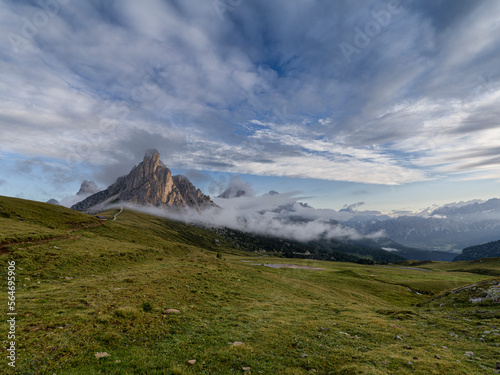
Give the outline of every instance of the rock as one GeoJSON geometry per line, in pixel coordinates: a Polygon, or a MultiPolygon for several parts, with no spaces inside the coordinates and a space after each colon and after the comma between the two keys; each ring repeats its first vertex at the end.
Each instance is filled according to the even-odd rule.
{"type": "Polygon", "coordinates": [[[96,358],[98,359],[106,357],[110,357],[111,355],[109,353],[105,352],[96,352],[95,355],[96,358]]]}
{"type": "Polygon", "coordinates": [[[186,361],[186,364],[190,366],[192,366],[196,364],[197,362],[197,360],[194,359],[186,361]]]}
{"type": "Polygon", "coordinates": [[[174,309],[166,309],[162,312],[165,314],[180,314],[181,312],[180,310],[174,309]]]}
{"type": "Polygon", "coordinates": [[[88,196],[96,193],[99,192],[99,189],[95,182],[93,181],[84,180],[81,185],[80,189],[77,193],[77,195],[79,195],[88,196]]]}
{"type": "Polygon", "coordinates": [[[245,371],[249,371],[252,369],[249,367],[242,367],[242,370],[245,371]]]}
{"type": "Polygon", "coordinates": [[[474,352],[470,351],[467,351],[463,354],[466,356],[470,358],[470,359],[474,359],[474,352]]]}
{"type": "Polygon", "coordinates": [[[82,201],[72,206],[73,210],[88,212],[97,211],[110,201],[128,202],[134,204],[159,207],[182,208],[191,207],[199,210],[206,207],[217,207],[209,197],[205,195],[190,182],[188,178],[182,175],[172,176],[171,171],[159,160],[160,156],[158,150],[151,150],[146,153],[142,162],[131,170],[128,175],[118,178],[116,182],[103,191],[98,192],[88,197],[82,201]]]}
{"type": "Polygon", "coordinates": [[[441,357],[439,355],[435,355],[436,360],[437,359],[441,359],[441,357]]]}
{"type": "Polygon", "coordinates": [[[403,340],[403,338],[398,335],[397,334],[394,338],[394,340],[403,340]]]}
{"type": "Polygon", "coordinates": [[[406,345],[404,346],[403,347],[403,348],[408,350],[412,350],[412,347],[406,345]]]}
{"type": "Polygon", "coordinates": [[[58,205],[60,204],[58,200],[57,202],[57,200],[52,198],[53,199],[49,199],[46,203],[54,205],[58,205]]]}
{"type": "Polygon", "coordinates": [[[410,361],[408,361],[407,363],[408,365],[412,365],[414,364],[410,361]]]}
{"type": "Polygon", "coordinates": [[[301,358],[305,358],[308,357],[308,354],[304,354],[306,353],[302,354],[301,353],[301,358]]]}
{"type": "Polygon", "coordinates": [[[231,344],[233,346],[242,346],[245,344],[242,342],[236,341],[231,344]]]}

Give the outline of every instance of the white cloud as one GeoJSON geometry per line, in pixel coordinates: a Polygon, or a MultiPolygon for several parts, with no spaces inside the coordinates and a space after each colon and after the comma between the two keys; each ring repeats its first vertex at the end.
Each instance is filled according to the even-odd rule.
{"type": "MultiPolygon", "coordinates": [[[[0,40],[0,128],[3,152],[55,158],[72,167],[68,160],[79,161],[109,169],[119,159],[131,160],[152,146],[161,148],[161,144],[146,145],[155,141],[163,144],[169,166],[217,171],[394,185],[428,180],[436,177],[467,178],[466,172],[480,178],[498,177],[495,156],[478,151],[497,148],[500,89],[497,64],[499,51],[498,4],[490,1],[469,5],[471,11],[448,14],[425,3],[415,6],[402,5],[402,11],[349,65],[338,50],[339,43],[353,37],[353,26],[364,25],[372,7],[386,7],[384,1],[361,5],[347,1],[325,2],[246,1],[220,20],[209,1],[169,2],[150,0],[140,2],[130,0],[97,5],[93,2],[69,2],[28,40],[30,48],[16,54],[7,37],[0,40]]],[[[5,1],[0,4],[1,33],[22,33],[23,17],[30,19],[40,8],[27,2],[5,1]]]]}

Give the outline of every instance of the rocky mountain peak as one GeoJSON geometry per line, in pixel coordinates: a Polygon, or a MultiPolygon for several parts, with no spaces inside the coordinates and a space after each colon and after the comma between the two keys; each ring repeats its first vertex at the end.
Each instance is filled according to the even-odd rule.
{"type": "Polygon", "coordinates": [[[97,193],[99,189],[96,183],[93,181],[84,180],[81,185],[79,190],[76,195],[82,195],[86,196],[97,193]]]}
{"type": "Polygon", "coordinates": [[[210,206],[215,206],[210,197],[205,195],[198,189],[184,176],[173,176],[170,170],[161,162],[159,151],[154,149],[147,151],[141,163],[133,168],[128,175],[118,178],[116,182],[105,190],[91,196],[73,206],[73,209],[81,211],[97,211],[103,208],[108,204],[113,203],[123,202],[146,206],[181,208],[190,207],[198,209],[210,206]]]}

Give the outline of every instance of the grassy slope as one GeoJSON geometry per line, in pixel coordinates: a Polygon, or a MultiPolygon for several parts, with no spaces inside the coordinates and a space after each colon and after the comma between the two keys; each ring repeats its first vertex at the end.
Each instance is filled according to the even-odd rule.
{"type": "MultiPolygon", "coordinates": [[[[11,254],[0,256],[2,285],[5,285],[6,260],[16,260],[18,269],[17,294],[18,317],[17,334],[18,359],[16,374],[226,374],[243,373],[242,367],[250,367],[252,374],[306,374],[314,369],[320,374],[444,374],[491,374],[498,358],[498,331],[500,324],[498,304],[470,305],[467,300],[450,304],[427,300],[442,292],[489,277],[469,272],[448,272],[478,265],[438,263],[406,264],[387,267],[291,259],[260,258],[235,250],[211,231],[125,210],[115,221],[71,232],[71,237],[46,242],[13,244],[9,247],[11,254]],[[321,271],[298,269],[275,269],[253,264],[266,262],[299,264],[325,268],[321,271]],[[165,308],[179,309],[181,314],[163,314],[165,308]],[[108,352],[110,357],[96,359],[95,352],[108,352]],[[474,351],[475,359],[465,358],[464,351],[474,351]],[[429,272],[398,267],[427,267],[429,272]],[[193,367],[184,363],[191,359],[198,360],[193,367]],[[243,346],[231,346],[234,341],[244,342],[243,346]],[[217,252],[223,253],[223,259],[216,258],[217,252]],[[407,288],[425,293],[418,295],[407,288]]],[[[69,229],[97,223],[93,218],[58,207],[0,197],[0,207],[11,212],[10,217],[0,223],[0,234],[13,229],[18,238],[22,238],[24,229],[34,236],[50,231],[66,234],[69,229]],[[43,224],[46,217],[52,218],[49,229],[43,224]],[[31,220],[18,221],[23,215],[31,220]]],[[[7,324],[1,324],[0,337],[6,341],[7,324]]],[[[0,301],[6,312],[6,292],[4,287],[0,301]]],[[[490,263],[487,268],[500,270],[500,264],[490,263]]]]}

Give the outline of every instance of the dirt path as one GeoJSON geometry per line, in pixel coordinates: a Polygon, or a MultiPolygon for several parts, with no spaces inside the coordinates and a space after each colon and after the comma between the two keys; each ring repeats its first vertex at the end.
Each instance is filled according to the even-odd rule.
{"type": "Polygon", "coordinates": [[[111,221],[117,220],[116,219],[116,217],[123,212],[123,206],[121,206],[120,209],[120,211],[115,214],[114,215],[112,220],[111,221]]]}

